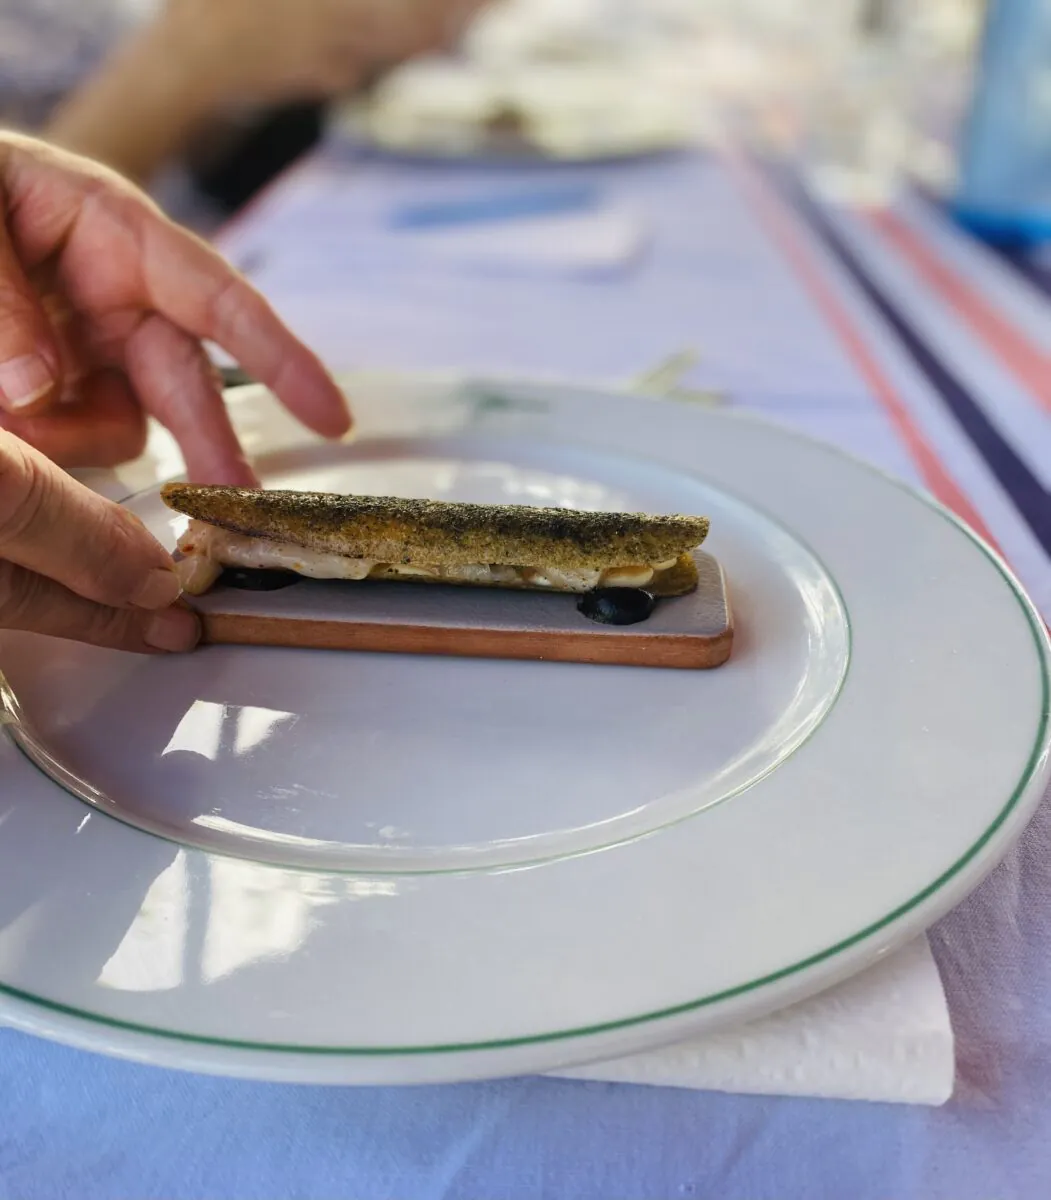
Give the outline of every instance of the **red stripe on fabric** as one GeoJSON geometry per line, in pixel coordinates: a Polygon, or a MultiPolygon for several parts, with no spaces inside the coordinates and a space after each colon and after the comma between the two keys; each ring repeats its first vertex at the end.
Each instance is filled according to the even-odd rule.
{"type": "Polygon", "coordinates": [[[945,299],[958,316],[985,342],[1005,366],[1046,411],[1051,412],[1051,354],[1047,354],[1004,316],[961,275],[896,214],[888,210],[877,210],[866,214],[869,222],[911,265],[918,275],[945,299]]]}
{"type": "Polygon", "coordinates": [[[816,256],[797,231],[796,220],[778,196],[739,155],[729,151],[725,157],[730,170],[767,233],[779,248],[887,415],[932,494],[1000,553],[1000,549],[981,516],[945,468],[940,459],[913,420],[907,407],[867,343],[859,327],[821,271],[816,256]]]}

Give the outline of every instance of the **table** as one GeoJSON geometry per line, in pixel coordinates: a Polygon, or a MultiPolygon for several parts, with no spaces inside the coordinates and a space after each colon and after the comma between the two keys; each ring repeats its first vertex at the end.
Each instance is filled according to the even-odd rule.
{"type": "MultiPolygon", "coordinates": [[[[600,278],[465,275],[439,263],[361,261],[346,286],[319,305],[309,266],[317,231],[342,211],[349,226],[397,200],[495,181],[478,168],[424,168],[375,159],[334,145],[274,187],[220,243],[251,271],[290,322],[337,367],[475,368],[623,381],[685,345],[697,344],[703,357],[689,382],[726,388],[731,403],[821,435],[932,491],[999,546],[1045,613],[1051,617],[1051,308],[1037,272],[998,257],[955,230],[928,201],[909,195],[888,212],[857,213],[829,208],[782,168],[731,155],[697,154],[563,172],[645,215],[652,237],[643,257],[600,278]],[[267,267],[268,256],[284,247],[284,265],[267,267]]],[[[1051,921],[1051,810],[1046,801],[1008,861],[930,934],[948,994],[959,1049],[957,1094],[942,1110],[737,1096],[539,1079],[405,1090],[316,1089],[224,1081],[126,1065],[0,1031],[0,1200],[341,1200],[345,1198],[594,1197],[603,1200],[854,1198],[858,1200],[1026,1200],[1051,1193],[1051,921]]]]}

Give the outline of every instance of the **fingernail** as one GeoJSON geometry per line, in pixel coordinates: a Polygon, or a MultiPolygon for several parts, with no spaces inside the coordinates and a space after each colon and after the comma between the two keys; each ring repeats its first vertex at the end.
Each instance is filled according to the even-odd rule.
{"type": "Polygon", "coordinates": [[[135,606],[146,609],[154,609],[167,608],[178,599],[182,591],[181,584],[174,570],[158,568],[149,571],[141,585],[132,598],[132,602],[135,606]]]}
{"type": "Polygon", "coordinates": [[[42,397],[54,385],[54,375],[45,360],[40,355],[24,355],[0,363],[0,395],[8,409],[17,410],[27,407],[42,397]]]}
{"type": "Polygon", "coordinates": [[[185,608],[172,607],[154,614],[146,625],[144,633],[144,641],[155,649],[175,653],[189,651],[197,645],[200,637],[200,627],[196,616],[185,608]]]}

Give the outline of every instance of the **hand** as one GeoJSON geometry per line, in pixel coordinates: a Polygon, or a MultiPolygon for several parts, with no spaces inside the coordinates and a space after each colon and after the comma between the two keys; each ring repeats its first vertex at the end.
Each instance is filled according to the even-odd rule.
{"type": "Polygon", "coordinates": [[[250,486],[257,482],[240,449],[225,408],[216,375],[200,343],[205,338],[225,348],[255,378],[272,388],[292,413],[321,435],[338,437],[350,426],[343,397],[315,356],[286,329],[260,295],[206,244],[169,221],[147,197],[114,172],[29,138],[0,133],[0,210],[6,218],[0,229],[0,429],[10,430],[63,466],[111,466],[140,454],[145,438],[145,414],[152,414],[171,431],[181,447],[191,479],[250,486]]]}
{"type": "Polygon", "coordinates": [[[194,64],[199,86],[223,89],[227,100],[257,102],[337,95],[359,84],[371,70],[449,46],[482,0],[297,0],[169,0],[153,39],[159,53],[194,64]]]}
{"type": "Polygon", "coordinates": [[[21,629],[136,652],[181,651],[192,649],[200,637],[197,619],[189,610],[175,605],[180,589],[170,556],[129,511],[99,496],[73,480],[43,456],[8,433],[0,432],[0,628],[21,629]]]}

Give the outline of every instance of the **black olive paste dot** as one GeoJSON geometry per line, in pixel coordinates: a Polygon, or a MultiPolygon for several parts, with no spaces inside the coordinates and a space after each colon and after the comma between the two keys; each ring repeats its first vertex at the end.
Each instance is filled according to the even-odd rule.
{"type": "Polygon", "coordinates": [[[583,595],[577,605],[579,611],[590,620],[609,625],[631,625],[648,619],[654,611],[657,601],[653,594],[641,588],[621,587],[607,587],[595,589],[583,595]]]}
{"type": "Polygon", "coordinates": [[[221,586],[251,591],[275,591],[299,582],[302,577],[291,571],[275,569],[251,568],[228,568],[224,569],[219,581],[221,586]]]}

